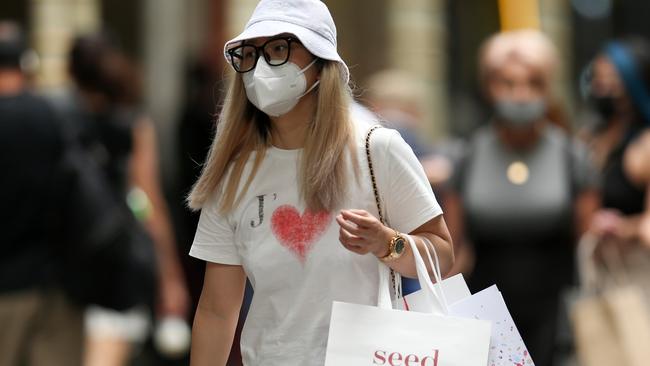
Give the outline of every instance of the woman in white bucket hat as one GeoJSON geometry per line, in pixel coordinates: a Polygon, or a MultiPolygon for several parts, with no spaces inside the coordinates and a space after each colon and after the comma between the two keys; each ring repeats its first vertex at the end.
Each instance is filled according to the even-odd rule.
{"type": "Polygon", "coordinates": [[[382,127],[372,134],[371,155],[375,162],[374,175],[382,201],[382,210],[390,228],[380,222],[366,159],[365,136],[373,121],[353,108],[347,67],[337,52],[335,25],[326,6],[318,0],[262,0],[241,34],[225,44],[225,57],[236,72],[232,78],[218,124],[217,133],[202,173],[187,199],[191,208],[201,210],[200,220],[190,255],[207,261],[204,286],[193,326],[191,365],[224,365],[230,349],[242,299],[246,277],[250,278],[254,294],[242,335],[241,346],[244,365],[324,365],[331,307],[333,300],[372,305],[377,305],[380,262],[404,275],[416,276],[412,253],[401,244],[408,232],[421,247],[425,236],[436,246],[444,273],[453,263],[451,239],[437,202],[416,157],[397,132],[382,127]]]}

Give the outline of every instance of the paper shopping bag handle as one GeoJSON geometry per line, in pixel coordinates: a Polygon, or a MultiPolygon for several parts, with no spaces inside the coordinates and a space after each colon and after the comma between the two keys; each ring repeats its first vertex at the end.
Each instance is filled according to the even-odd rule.
{"type": "Polygon", "coordinates": [[[409,235],[405,235],[413,253],[419,282],[422,290],[426,293],[432,309],[434,308],[433,301],[437,300],[443,310],[445,315],[449,313],[448,304],[442,286],[442,277],[440,269],[439,260],[437,253],[434,246],[426,237],[422,236],[424,243],[424,247],[426,255],[436,281],[435,285],[431,280],[428,270],[413,238],[409,235]],[[434,255],[432,260],[431,251],[434,255]]]}

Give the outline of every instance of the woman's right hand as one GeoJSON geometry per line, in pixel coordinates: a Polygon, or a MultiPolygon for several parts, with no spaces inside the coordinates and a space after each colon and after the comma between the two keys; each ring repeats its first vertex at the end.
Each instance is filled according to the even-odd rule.
{"type": "Polygon", "coordinates": [[[594,214],[590,228],[590,231],[601,238],[611,238],[620,239],[623,234],[623,217],[619,211],[610,209],[601,209],[594,214]]]}
{"type": "Polygon", "coordinates": [[[639,244],[639,239],[643,240],[642,225],[643,223],[641,215],[627,216],[616,210],[608,209],[603,209],[595,212],[590,229],[591,233],[596,235],[604,246],[600,245],[596,255],[601,256],[600,252],[605,249],[614,245],[618,247],[620,251],[625,251],[639,244]]]}

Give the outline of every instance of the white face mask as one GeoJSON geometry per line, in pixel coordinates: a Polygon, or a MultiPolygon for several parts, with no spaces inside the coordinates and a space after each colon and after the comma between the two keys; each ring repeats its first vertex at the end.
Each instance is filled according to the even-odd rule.
{"type": "Polygon", "coordinates": [[[317,59],[314,59],[311,63],[301,70],[296,64],[289,62],[279,66],[269,66],[261,55],[254,70],[245,73],[242,75],[247,96],[250,102],[263,112],[270,116],[276,117],[284,114],[288,112],[297,104],[301,97],[305,95],[315,88],[320,83],[317,81],[306,91],[306,79],[303,73],[315,63],[317,59]]]}

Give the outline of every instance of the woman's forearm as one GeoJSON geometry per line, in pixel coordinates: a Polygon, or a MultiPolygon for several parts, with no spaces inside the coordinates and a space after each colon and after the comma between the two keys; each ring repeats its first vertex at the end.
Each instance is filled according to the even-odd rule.
{"type": "Polygon", "coordinates": [[[242,267],[238,265],[226,265],[207,262],[203,288],[196,312],[192,332],[191,359],[190,366],[225,366],[230,352],[244,294],[246,277],[242,267]]]}
{"type": "Polygon", "coordinates": [[[204,308],[199,303],[195,316],[192,332],[191,359],[190,366],[225,366],[229,356],[238,319],[236,316],[228,318],[219,315],[204,308]]]}
{"type": "MultiPolygon", "coordinates": [[[[427,241],[432,244],[439,260],[440,268],[440,272],[442,276],[446,275],[452,267],[454,263],[454,255],[452,239],[443,216],[439,215],[409,233],[416,245],[418,251],[423,259],[431,278],[434,279],[433,273],[428,260],[427,251],[427,241]]],[[[407,245],[405,253],[400,258],[386,263],[390,268],[407,277],[417,278],[417,273],[414,254],[410,245],[407,245]]],[[[392,229],[384,227],[389,233],[392,229]]],[[[433,253],[430,254],[433,260],[433,253]]]]}
{"type": "MultiPolygon", "coordinates": [[[[427,257],[424,238],[428,239],[434,247],[439,260],[440,267],[440,271],[443,276],[450,270],[453,265],[454,260],[453,251],[450,243],[441,238],[436,235],[428,233],[410,234],[413,239],[422,258],[433,281],[435,281],[432,270],[427,257]]],[[[391,268],[406,277],[417,278],[417,273],[415,265],[415,258],[411,247],[408,244],[404,255],[395,261],[387,263],[391,268]]],[[[434,254],[429,250],[432,260],[434,254]]]]}

